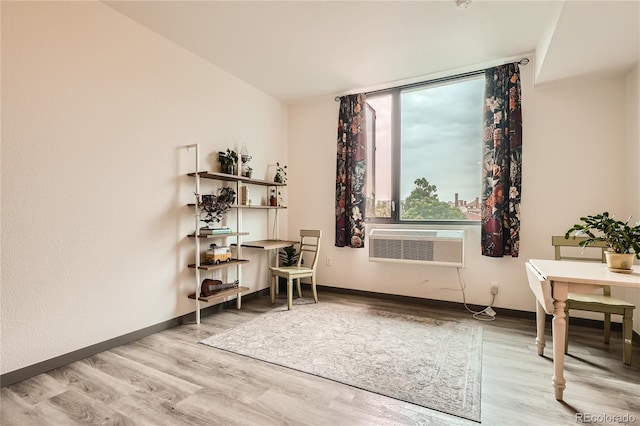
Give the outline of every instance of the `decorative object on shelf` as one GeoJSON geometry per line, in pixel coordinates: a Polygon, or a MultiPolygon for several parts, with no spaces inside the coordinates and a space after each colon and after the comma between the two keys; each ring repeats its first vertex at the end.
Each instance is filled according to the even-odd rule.
{"type": "Polygon", "coordinates": [[[230,187],[219,188],[218,195],[202,195],[202,199],[199,205],[201,212],[207,213],[205,217],[200,219],[207,223],[210,228],[213,228],[221,222],[230,209],[236,198],[236,191],[230,187]]]}
{"type": "Polygon", "coordinates": [[[240,155],[242,166],[241,175],[248,178],[251,178],[252,173],[253,169],[247,164],[252,158],[253,157],[249,155],[246,145],[243,145],[240,155]]]}
{"type": "Polygon", "coordinates": [[[624,222],[616,219],[607,212],[601,214],[585,216],[580,218],[583,223],[576,224],[565,233],[565,239],[578,236],[586,236],[588,238],[578,244],[582,247],[586,247],[595,242],[604,242],[608,247],[605,253],[608,268],[612,271],[617,272],[627,272],[631,270],[633,265],[634,257],[640,259],[640,222],[637,222],[635,226],[630,226],[629,223],[631,216],[624,222]],[[598,231],[597,235],[592,231],[598,231]]]}
{"type": "Polygon", "coordinates": [[[274,207],[279,205],[279,201],[281,201],[281,193],[274,188],[272,188],[271,191],[271,195],[269,199],[269,205],[274,207]]]}
{"type": "Polygon", "coordinates": [[[283,183],[283,184],[287,182],[287,166],[285,165],[281,166],[278,161],[276,164],[276,173],[274,177],[274,182],[279,183],[283,183]]]}
{"type": "Polygon", "coordinates": [[[241,204],[244,205],[251,205],[250,191],[248,186],[244,184],[241,188],[241,204]]]}
{"type": "Polygon", "coordinates": [[[218,288],[224,283],[220,280],[206,279],[204,279],[201,285],[201,291],[200,296],[203,297],[208,297],[214,294],[216,289],[220,289],[218,288]]]}
{"type": "Polygon", "coordinates": [[[234,151],[233,151],[227,147],[227,151],[218,151],[218,160],[221,166],[222,173],[230,174],[235,176],[236,172],[235,170],[238,160],[238,154],[234,151]]]}
{"type": "Polygon", "coordinates": [[[222,262],[230,262],[232,258],[232,254],[230,248],[227,246],[219,246],[213,242],[205,253],[205,263],[210,265],[219,264],[222,262]]]}
{"type": "Polygon", "coordinates": [[[200,228],[199,233],[201,235],[210,235],[229,234],[232,232],[230,228],[226,227],[221,227],[219,228],[200,228]]]}
{"type": "Polygon", "coordinates": [[[201,286],[201,297],[208,297],[219,293],[224,290],[231,288],[237,288],[239,285],[239,279],[232,283],[224,283],[220,280],[208,279],[204,279],[201,286]]]}

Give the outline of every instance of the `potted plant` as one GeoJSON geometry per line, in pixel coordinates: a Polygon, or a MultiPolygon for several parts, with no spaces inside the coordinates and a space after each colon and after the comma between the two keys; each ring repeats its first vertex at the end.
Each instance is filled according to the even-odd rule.
{"type": "MultiPolygon", "coordinates": [[[[279,251],[280,266],[293,266],[297,265],[298,259],[301,253],[297,251],[293,245],[286,247],[282,248],[280,252],[279,251]]],[[[284,286],[286,292],[287,279],[282,277],[278,277],[279,287],[282,289],[284,286]]],[[[303,259],[300,264],[304,263],[303,259]]]]}
{"type": "Polygon", "coordinates": [[[565,233],[565,238],[568,239],[573,233],[573,237],[580,236],[588,237],[579,243],[580,247],[585,247],[596,242],[604,242],[608,247],[605,253],[607,265],[611,270],[623,272],[630,271],[634,261],[634,257],[640,259],[640,221],[634,226],[629,225],[630,216],[625,222],[616,219],[607,212],[602,213],[579,218],[583,223],[576,224],[565,233]]]}
{"type": "Polygon", "coordinates": [[[269,205],[272,206],[278,206],[278,199],[279,191],[275,191],[277,190],[274,188],[271,189],[271,194],[269,200],[269,205]]]}
{"type": "Polygon", "coordinates": [[[286,183],[287,179],[287,166],[285,165],[281,166],[278,161],[276,164],[276,173],[274,177],[274,182],[279,183],[286,183]]]}
{"type": "Polygon", "coordinates": [[[238,156],[236,152],[231,150],[228,147],[227,150],[218,152],[218,160],[221,166],[222,173],[225,173],[235,175],[235,171],[236,165],[238,161],[238,156]]]}
{"type": "Polygon", "coordinates": [[[207,223],[209,228],[214,228],[219,225],[219,224],[226,215],[235,201],[236,197],[236,193],[234,189],[230,187],[223,187],[218,190],[218,195],[202,195],[202,199],[199,204],[200,210],[206,215],[201,220],[207,223]]]}
{"type": "Polygon", "coordinates": [[[298,258],[300,253],[296,251],[294,245],[282,248],[279,253],[280,265],[283,266],[293,266],[297,264],[298,258]]]}

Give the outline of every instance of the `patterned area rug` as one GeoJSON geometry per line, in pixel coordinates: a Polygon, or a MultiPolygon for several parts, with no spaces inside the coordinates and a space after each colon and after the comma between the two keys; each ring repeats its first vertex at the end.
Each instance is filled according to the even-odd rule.
{"type": "Polygon", "coordinates": [[[336,381],[348,385],[464,418],[480,422],[480,399],[482,344],[482,330],[480,326],[393,313],[360,307],[321,302],[294,306],[289,312],[286,307],[276,309],[248,322],[205,339],[203,344],[336,381]]]}

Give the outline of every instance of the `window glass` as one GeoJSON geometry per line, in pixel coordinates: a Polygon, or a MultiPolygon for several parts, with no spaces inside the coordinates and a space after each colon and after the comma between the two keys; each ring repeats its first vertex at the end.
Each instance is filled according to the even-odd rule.
{"type": "Polygon", "coordinates": [[[392,155],[391,134],[392,130],[391,123],[391,108],[392,98],[390,94],[374,97],[367,100],[367,120],[368,158],[375,161],[367,161],[367,217],[380,218],[392,218],[392,192],[391,163],[392,155]]]}
{"type": "Polygon", "coordinates": [[[422,85],[404,89],[395,89],[379,94],[368,96],[368,136],[374,161],[367,167],[374,175],[367,187],[376,209],[367,209],[367,219],[391,218],[396,221],[479,221],[480,211],[484,74],[450,80],[443,83],[422,85]],[[394,96],[399,98],[399,102],[393,102],[394,96]],[[400,117],[394,123],[392,117],[400,117]]]}

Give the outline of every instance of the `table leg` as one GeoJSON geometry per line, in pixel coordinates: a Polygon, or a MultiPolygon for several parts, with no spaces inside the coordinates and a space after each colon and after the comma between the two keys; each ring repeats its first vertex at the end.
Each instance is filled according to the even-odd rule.
{"type": "MultiPolygon", "coordinates": [[[[274,265],[275,267],[279,267],[279,249],[276,249],[275,256],[274,265]]],[[[279,294],[279,278],[276,278],[275,294],[279,294]]]]}
{"type": "Polygon", "coordinates": [[[632,310],[633,309],[629,308],[625,310],[625,314],[623,318],[623,362],[627,365],[631,365],[632,349],[633,330],[632,329],[633,326],[632,321],[632,310]]]}
{"type": "Polygon", "coordinates": [[[536,300],[536,321],[537,333],[535,341],[537,345],[538,355],[543,356],[546,342],[545,339],[545,327],[546,313],[543,306],[536,300]]]}
{"type": "Polygon", "coordinates": [[[564,282],[552,282],[553,289],[554,309],[552,324],[553,352],[554,374],[552,381],[555,391],[555,398],[559,401],[563,401],[563,392],[566,386],[566,381],[564,377],[564,353],[566,334],[565,335],[566,320],[565,307],[568,294],[568,283],[564,282]]]}
{"type": "Polygon", "coordinates": [[[274,304],[275,302],[275,294],[276,296],[275,287],[278,279],[279,278],[272,274],[270,278],[270,294],[271,304],[274,304]]]}

